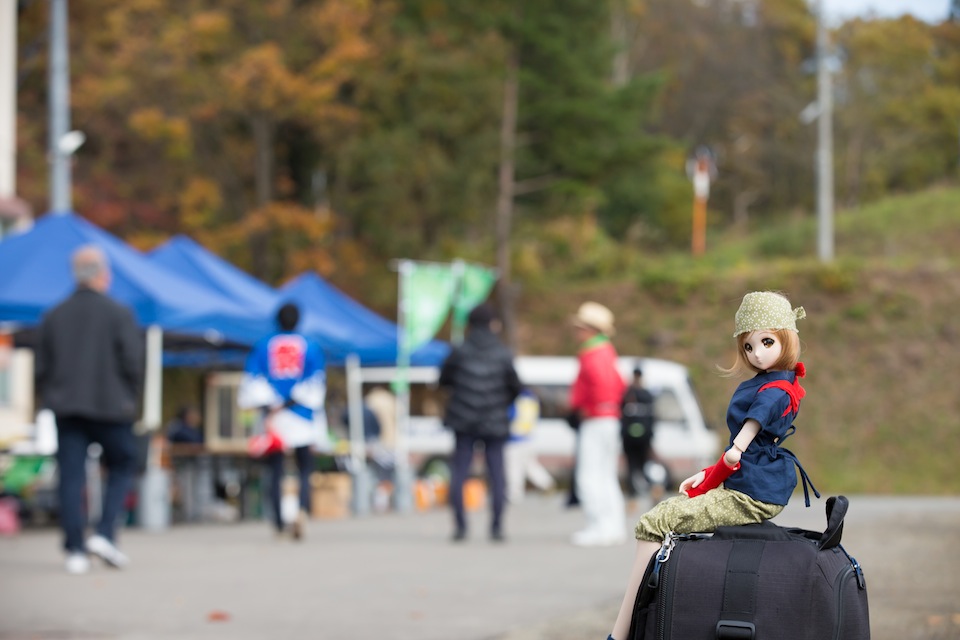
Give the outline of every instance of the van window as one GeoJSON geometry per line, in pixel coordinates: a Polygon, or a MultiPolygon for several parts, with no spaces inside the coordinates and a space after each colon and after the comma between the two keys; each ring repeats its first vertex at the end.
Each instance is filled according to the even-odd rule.
{"type": "Polygon", "coordinates": [[[528,385],[526,388],[534,394],[540,400],[540,419],[565,419],[568,413],[569,389],[569,385],[558,384],[554,385],[540,384],[542,385],[528,385]]]}
{"type": "Polygon", "coordinates": [[[654,412],[656,420],[661,421],[678,422],[682,423],[686,420],[683,409],[677,396],[674,390],[670,389],[664,389],[655,395],[654,412]]]}

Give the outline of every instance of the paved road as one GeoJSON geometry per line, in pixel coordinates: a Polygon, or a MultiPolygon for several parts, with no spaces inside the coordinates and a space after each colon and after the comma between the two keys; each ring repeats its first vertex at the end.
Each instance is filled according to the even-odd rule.
{"type": "MultiPolygon", "coordinates": [[[[12,539],[0,539],[0,639],[300,638],[418,640],[459,638],[481,640],[575,640],[605,637],[615,615],[633,548],[578,549],[567,544],[569,534],[580,526],[582,514],[561,509],[558,497],[534,498],[510,510],[508,544],[496,546],[485,539],[486,514],[473,514],[473,537],[464,545],[448,543],[449,518],[445,512],[373,516],[348,520],[311,522],[304,543],[274,539],[266,524],[177,526],[164,534],[125,530],[121,543],[135,564],[120,572],[97,566],[86,576],[66,576],[57,550],[59,535],[55,530],[32,530],[12,539]]],[[[874,640],[960,639],[960,498],[852,498],[843,543],[866,569],[874,640]]],[[[776,521],[817,530],[824,525],[822,502],[805,511],[799,498],[776,521]]]]}

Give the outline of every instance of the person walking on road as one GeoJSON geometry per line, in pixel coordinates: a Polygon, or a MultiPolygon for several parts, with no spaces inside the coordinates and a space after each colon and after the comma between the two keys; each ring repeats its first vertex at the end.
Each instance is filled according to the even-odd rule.
{"type": "Polygon", "coordinates": [[[88,552],[99,557],[109,566],[122,569],[130,559],[116,547],[116,529],[132,479],[137,469],[137,443],[132,427],[137,414],[143,379],[144,359],[144,340],[131,311],[106,295],[111,282],[111,272],[106,255],[95,245],[85,245],[76,250],[71,259],[76,288],[73,294],[46,314],[39,328],[36,352],[35,381],[41,404],[55,414],[58,436],[57,451],[59,514],[67,556],[66,571],[75,574],[87,573],[91,567],[88,552]],[[83,504],[86,475],[87,448],[92,442],[102,446],[102,461],[108,474],[96,534],[85,541],[86,515],[83,504]]]}
{"type": "Polygon", "coordinates": [[[453,350],[441,368],[439,384],[451,391],[443,424],[454,431],[455,443],[451,473],[450,498],[455,520],[454,541],[463,541],[468,533],[464,507],[463,489],[473,458],[475,445],[479,442],[484,444],[487,471],[492,495],[490,536],[493,541],[504,541],[502,519],[506,496],[506,485],[504,465],[504,447],[509,437],[511,405],[523,388],[514,367],[512,353],[498,338],[500,322],[492,307],[482,303],[470,312],[468,319],[468,332],[463,344],[453,350]]]}
{"type": "Polygon", "coordinates": [[[237,399],[240,408],[261,410],[267,431],[277,438],[279,448],[265,453],[264,457],[270,469],[269,494],[273,512],[273,523],[278,535],[286,530],[281,505],[281,490],[284,473],[285,450],[293,450],[299,474],[299,510],[290,528],[293,539],[302,539],[310,505],[310,475],[314,468],[313,447],[317,445],[321,433],[325,433],[326,418],[323,409],[326,393],[325,359],[318,343],[295,331],[300,319],[299,307],[287,302],[278,309],[276,319],[278,331],[258,342],[248,356],[237,399]]]}
{"type": "Polygon", "coordinates": [[[578,546],[604,546],[622,543],[626,540],[624,500],[619,481],[619,459],[621,451],[620,418],[625,385],[617,367],[617,354],[610,340],[615,331],[613,313],[606,307],[595,302],[585,302],[579,308],[572,321],[579,345],[579,370],[570,392],[570,409],[577,412],[581,419],[579,430],[576,470],[576,482],[580,503],[587,520],[586,527],[572,536],[572,543],[578,546]]]}
{"type": "Polygon", "coordinates": [[[665,478],[658,478],[659,482],[648,477],[647,466],[654,458],[652,444],[654,433],[654,397],[643,385],[641,365],[638,361],[634,366],[632,383],[628,387],[621,402],[621,435],[624,454],[627,464],[627,474],[626,489],[631,501],[635,501],[640,497],[645,479],[650,491],[650,496],[655,504],[663,497],[665,478]]]}

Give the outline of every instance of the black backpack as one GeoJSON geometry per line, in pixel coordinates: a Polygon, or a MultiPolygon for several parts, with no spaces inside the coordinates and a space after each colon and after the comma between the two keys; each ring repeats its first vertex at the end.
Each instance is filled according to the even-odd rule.
{"type": "Polygon", "coordinates": [[[714,534],[670,534],[648,565],[635,604],[629,636],[631,640],[800,640],[870,640],[866,584],[860,564],[840,545],[843,521],[849,504],[845,496],[830,497],[826,504],[828,525],[823,533],[777,526],[770,522],[753,525],[718,528],[714,534]]]}
{"type": "Polygon", "coordinates": [[[637,444],[648,445],[652,441],[654,430],[654,397],[646,388],[629,387],[624,395],[621,404],[621,437],[625,445],[637,444]]]}

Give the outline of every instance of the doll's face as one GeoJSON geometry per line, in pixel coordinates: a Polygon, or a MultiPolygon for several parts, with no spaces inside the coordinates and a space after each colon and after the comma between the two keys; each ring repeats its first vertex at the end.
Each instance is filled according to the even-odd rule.
{"type": "Polygon", "coordinates": [[[744,353],[749,363],[759,370],[766,371],[780,359],[783,347],[776,334],[770,331],[754,331],[749,334],[743,344],[744,353]]]}

